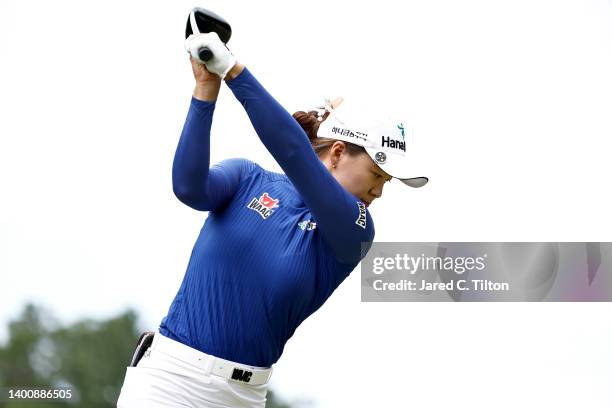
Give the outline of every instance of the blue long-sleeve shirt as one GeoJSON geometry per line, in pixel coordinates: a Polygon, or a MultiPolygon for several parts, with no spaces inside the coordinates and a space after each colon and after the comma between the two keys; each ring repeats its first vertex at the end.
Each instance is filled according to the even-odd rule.
{"type": "Polygon", "coordinates": [[[245,67],[244,72],[226,83],[244,107],[260,139],[286,174],[273,173],[246,159],[229,159],[209,167],[210,131],[215,103],[193,99],[175,155],[173,167],[173,186],[175,194],[183,203],[197,210],[210,212],[194,246],[184,279],[159,329],[162,334],[211,355],[253,366],[269,367],[279,359],[285,344],[302,322],[319,308],[356,266],[370,247],[374,234],[373,222],[364,204],[340,185],[317,157],[300,125],[261,85],[245,67]]]}

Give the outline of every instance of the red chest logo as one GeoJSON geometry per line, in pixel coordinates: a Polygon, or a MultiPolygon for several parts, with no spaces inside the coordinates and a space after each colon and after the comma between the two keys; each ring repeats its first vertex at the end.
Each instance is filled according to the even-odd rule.
{"type": "Polygon", "coordinates": [[[268,193],[264,192],[259,199],[254,197],[246,207],[250,209],[259,213],[262,218],[266,219],[274,213],[274,209],[277,208],[280,200],[270,197],[268,193]]]}
{"type": "Polygon", "coordinates": [[[259,200],[264,207],[271,209],[276,208],[278,205],[279,200],[278,199],[274,199],[269,196],[268,193],[263,193],[259,200]]]}

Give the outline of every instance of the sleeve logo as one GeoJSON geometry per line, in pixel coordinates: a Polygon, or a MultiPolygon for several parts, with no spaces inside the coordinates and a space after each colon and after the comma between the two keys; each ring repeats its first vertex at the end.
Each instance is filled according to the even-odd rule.
{"type": "Polygon", "coordinates": [[[366,209],[365,205],[361,202],[357,202],[357,205],[359,209],[359,214],[357,219],[355,222],[356,224],[364,229],[366,229],[366,209]]]}

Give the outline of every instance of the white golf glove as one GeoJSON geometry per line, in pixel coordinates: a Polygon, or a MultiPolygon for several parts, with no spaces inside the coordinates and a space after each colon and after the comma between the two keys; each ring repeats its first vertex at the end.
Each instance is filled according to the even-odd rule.
{"type": "Polygon", "coordinates": [[[226,75],[236,63],[237,59],[220,39],[216,32],[209,33],[191,34],[185,41],[185,50],[199,63],[205,65],[209,72],[219,75],[223,80],[226,75]],[[202,47],[207,47],[213,54],[213,58],[206,62],[199,59],[198,52],[202,47]]]}

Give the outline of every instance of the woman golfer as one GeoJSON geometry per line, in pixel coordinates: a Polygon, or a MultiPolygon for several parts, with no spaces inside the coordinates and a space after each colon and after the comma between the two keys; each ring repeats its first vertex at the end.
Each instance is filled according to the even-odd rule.
{"type": "MultiPolygon", "coordinates": [[[[173,162],[173,189],[178,199],[189,207],[210,212],[195,244],[180,288],[143,358],[127,371],[117,407],[264,407],[271,368],[281,355],[285,344],[303,321],[320,307],[358,264],[369,248],[374,236],[374,226],[367,207],[382,195],[384,183],[394,177],[415,188],[428,182],[425,177],[410,177],[406,172],[404,131],[401,122],[379,123],[351,111],[347,101],[335,100],[319,110],[289,114],[234,57],[214,33],[192,35],[186,42],[196,83],[190,106],[173,162]],[[273,173],[246,159],[232,158],[209,167],[210,132],[214,109],[222,78],[245,109],[260,139],[286,174],[273,173]],[[211,50],[215,57],[204,64],[197,59],[197,50],[204,46],[211,50]]],[[[223,135],[224,143],[241,143],[238,135],[223,135]]]]}

